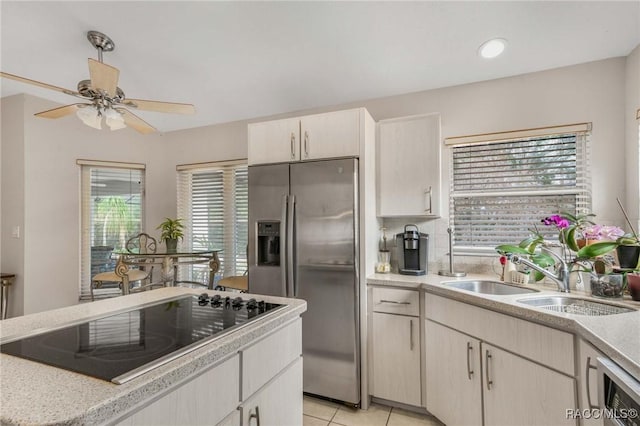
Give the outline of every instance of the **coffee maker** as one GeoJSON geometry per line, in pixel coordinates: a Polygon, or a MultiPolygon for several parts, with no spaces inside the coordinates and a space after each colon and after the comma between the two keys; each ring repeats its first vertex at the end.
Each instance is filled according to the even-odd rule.
{"type": "Polygon", "coordinates": [[[396,240],[397,254],[399,273],[406,275],[425,275],[428,271],[427,261],[428,257],[428,234],[420,233],[418,227],[412,224],[405,225],[403,233],[396,234],[396,240]]]}

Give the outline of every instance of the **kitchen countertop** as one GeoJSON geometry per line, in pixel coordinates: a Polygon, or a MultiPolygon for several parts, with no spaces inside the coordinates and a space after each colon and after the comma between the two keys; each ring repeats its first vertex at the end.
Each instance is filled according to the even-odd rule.
{"type": "MultiPolygon", "coordinates": [[[[298,317],[306,310],[306,302],[302,300],[257,295],[258,300],[288,305],[262,319],[258,319],[195,350],[121,385],[62,369],[0,353],[0,424],[66,424],[100,424],[108,421],[180,383],[185,379],[207,369],[273,329],[298,317]]],[[[5,320],[1,322],[0,341],[10,340],[14,336],[64,326],[71,322],[95,318],[183,295],[204,293],[201,289],[171,287],[103,300],[5,320]]],[[[237,297],[239,293],[208,291],[209,295],[218,294],[237,297]]],[[[249,298],[251,294],[243,294],[242,298],[249,298]]]]}
{"type": "Polygon", "coordinates": [[[469,274],[465,277],[455,278],[430,274],[422,276],[410,276],[395,274],[374,274],[367,277],[367,284],[420,290],[528,320],[576,334],[585,339],[640,381],[640,302],[632,301],[628,296],[623,299],[606,299],[594,298],[584,292],[572,290],[569,294],[557,292],[554,286],[535,284],[523,286],[540,291],[536,293],[511,295],[494,295],[471,292],[443,285],[444,282],[454,281],[483,280],[500,281],[493,275],[469,274]],[[615,304],[638,309],[634,312],[602,316],[590,316],[561,313],[534,307],[517,302],[518,299],[529,298],[538,296],[562,296],[587,298],[595,301],[615,304]]]}

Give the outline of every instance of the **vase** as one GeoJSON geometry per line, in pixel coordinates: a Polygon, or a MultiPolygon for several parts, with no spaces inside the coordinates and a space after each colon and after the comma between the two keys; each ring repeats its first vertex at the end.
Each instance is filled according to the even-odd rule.
{"type": "Polygon", "coordinates": [[[618,298],[622,297],[624,286],[624,274],[592,274],[590,280],[591,292],[592,296],[606,298],[618,298]]]}
{"type": "Polygon", "coordinates": [[[631,298],[635,301],[640,301],[640,275],[628,274],[627,277],[627,283],[629,291],[631,298]]]}
{"type": "Polygon", "coordinates": [[[165,242],[167,253],[176,253],[177,249],[177,245],[178,241],[177,239],[166,239],[165,242]]]}
{"type": "Polygon", "coordinates": [[[634,269],[638,266],[638,262],[640,255],[640,246],[630,245],[619,245],[616,249],[619,264],[621,269],[634,269]]]}

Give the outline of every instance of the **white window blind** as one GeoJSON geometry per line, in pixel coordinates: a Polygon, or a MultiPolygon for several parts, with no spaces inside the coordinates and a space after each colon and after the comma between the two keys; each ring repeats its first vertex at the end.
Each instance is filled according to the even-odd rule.
{"type": "MultiPolygon", "coordinates": [[[[102,167],[99,162],[85,163],[79,159],[81,167],[81,265],[80,299],[90,299],[90,285],[92,276],[100,272],[113,271],[115,264],[111,254],[115,251],[125,250],[126,241],[141,232],[144,227],[144,165],[130,165],[136,168],[118,167],[106,161],[102,167]]],[[[121,294],[117,287],[95,290],[96,297],[121,294]]]]}
{"type": "MultiPolygon", "coordinates": [[[[225,276],[243,275],[247,268],[248,212],[248,171],[246,163],[240,164],[235,163],[216,165],[209,164],[202,167],[186,167],[178,169],[178,217],[184,220],[185,234],[182,244],[183,249],[194,250],[218,249],[221,265],[215,281],[225,276]]],[[[206,265],[193,265],[189,268],[182,268],[180,279],[189,281],[206,282],[206,265]]]]}
{"type": "Polygon", "coordinates": [[[472,143],[452,147],[450,219],[454,232],[454,251],[459,254],[471,254],[494,253],[493,247],[500,244],[515,243],[525,238],[534,226],[551,238],[554,230],[541,225],[540,219],[563,211],[573,214],[584,214],[590,212],[591,198],[587,171],[588,165],[588,136],[584,133],[567,134],[540,136],[508,141],[472,143]]]}

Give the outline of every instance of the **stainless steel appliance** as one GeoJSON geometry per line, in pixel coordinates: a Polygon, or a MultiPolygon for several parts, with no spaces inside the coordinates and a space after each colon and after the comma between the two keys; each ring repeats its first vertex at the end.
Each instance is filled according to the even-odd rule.
{"type": "Polygon", "coordinates": [[[411,275],[425,275],[428,271],[427,261],[428,257],[428,234],[420,233],[418,227],[412,224],[405,225],[403,233],[396,234],[396,243],[398,259],[398,268],[400,274],[411,275]]]}
{"type": "Polygon", "coordinates": [[[304,369],[304,392],[355,404],[360,404],[359,287],[358,258],[358,159],[340,159],[286,164],[249,166],[249,289],[252,293],[299,298],[307,301],[307,309],[302,322],[304,369]],[[278,248],[279,260],[274,260],[276,250],[263,249],[268,245],[278,248]],[[268,237],[264,231],[266,224],[270,224],[273,231],[268,237]],[[266,243],[265,238],[271,238],[272,243],[266,243]]]}
{"type": "Polygon", "coordinates": [[[5,341],[0,346],[0,352],[80,373],[121,384],[206,344],[241,327],[246,324],[285,305],[267,303],[253,299],[232,298],[215,295],[210,298],[206,292],[199,296],[182,296],[156,303],[151,305],[73,325],[5,341]]]}
{"type": "Polygon", "coordinates": [[[598,398],[600,407],[603,411],[602,416],[605,426],[616,426],[620,425],[629,426],[640,426],[640,381],[632,376],[627,372],[609,359],[598,358],[598,398]]]}

